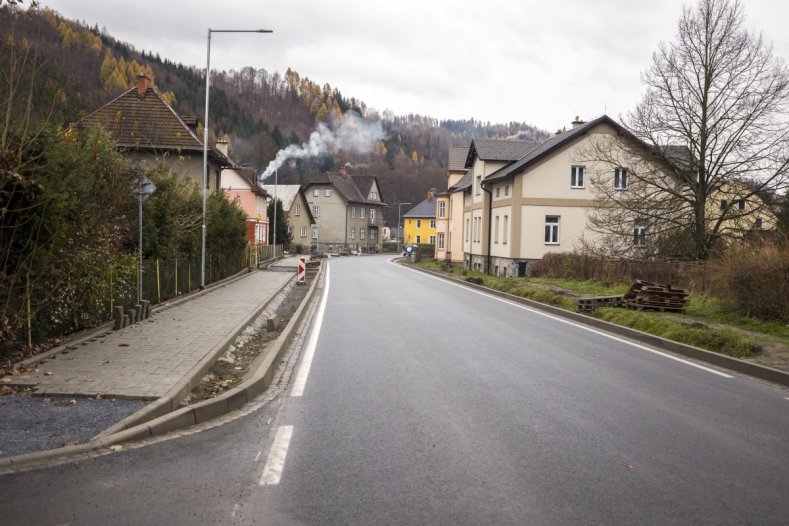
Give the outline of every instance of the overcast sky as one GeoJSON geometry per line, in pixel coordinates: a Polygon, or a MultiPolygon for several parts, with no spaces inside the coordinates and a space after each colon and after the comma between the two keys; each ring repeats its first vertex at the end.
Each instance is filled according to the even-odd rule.
{"type": "MultiPolygon", "coordinates": [[[[606,113],[615,118],[633,108],[641,98],[640,73],[650,65],[651,57],[659,42],[673,40],[683,5],[696,5],[684,0],[454,0],[399,0],[394,2],[371,0],[188,0],[135,0],[128,2],[85,0],[45,0],[41,1],[64,16],[104,28],[111,35],[136,47],[185,64],[205,68],[207,29],[273,29],[273,34],[213,34],[211,49],[211,69],[239,69],[246,66],[284,73],[288,66],[322,85],[327,82],[348,97],[355,96],[378,110],[390,109],[396,114],[417,113],[441,118],[473,118],[493,122],[526,121],[550,132],[567,125],[577,115],[587,120],[606,113]]],[[[789,4],[778,0],[743,0],[749,28],[762,32],[780,57],[789,59],[789,35],[785,30],[789,4]]]]}

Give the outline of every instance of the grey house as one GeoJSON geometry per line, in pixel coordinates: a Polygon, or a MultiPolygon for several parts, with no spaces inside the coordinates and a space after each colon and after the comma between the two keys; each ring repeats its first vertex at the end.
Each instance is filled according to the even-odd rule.
{"type": "Polygon", "coordinates": [[[348,174],[346,168],[341,168],[337,173],[329,172],[322,174],[314,179],[305,186],[305,194],[315,222],[312,228],[312,241],[318,252],[337,253],[348,251],[373,252],[379,248],[382,241],[383,217],[383,209],[387,206],[383,199],[376,176],[356,176],[348,174]]]}

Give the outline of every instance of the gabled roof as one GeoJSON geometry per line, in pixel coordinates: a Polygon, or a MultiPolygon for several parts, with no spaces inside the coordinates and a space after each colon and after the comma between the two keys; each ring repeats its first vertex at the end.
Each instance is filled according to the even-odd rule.
{"type": "MultiPolygon", "coordinates": [[[[307,203],[307,199],[303,192],[301,185],[263,185],[263,187],[273,200],[276,192],[276,198],[282,202],[283,211],[290,212],[297,196],[301,193],[304,203],[307,203]]],[[[310,224],[315,224],[316,222],[309,206],[305,206],[309,218],[310,224]]]]}
{"type": "Polygon", "coordinates": [[[434,219],[436,216],[436,198],[428,198],[418,204],[402,216],[405,218],[427,218],[434,219]]]}
{"type": "Polygon", "coordinates": [[[458,182],[447,190],[450,193],[467,190],[471,187],[472,183],[472,174],[468,173],[462,177],[458,182]]]}
{"type": "Polygon", "coordinates": [[[491,182],[503,179],[526,168],[531,164],[541,159],[571,141],[587,133],[593,128],[604,123],[613,127],[619,131],[629,135],[631,134],[615,121],[606,115],[603,116],[551,137],[534,146],[515,162],[496,171],[484,179],[483,185],[487,184],[491,182]]]}
{"type": "Polygon", "coordinates": [[[471,169],[475,156],[484,161],[500,161],[511,162],[516,161],[521,158],[538,145],[532,142],[488,139],[474,139],[468,149],[464,167],[471,169]]]}
{"type": "MultiPolygon", "coordinates": [[[[99,123],[109,132],[120,147],[131,149],[143,149],[167,151],[172,150],[203,152],[203,143],[195,133],[153,87],[147,87],[142,97],[138,95],[138,89],[134,87],[80,120],[76,126],[83,128],[99,123]]],[[[218,159],[225,164],[231,164],[228,158],[213,148],[209,148],[209,153],[214,159],[218,159]]]]}
{"type": "Polygon", "coordinates": [[[470,145],[469,146],[459,147],[449,147],[448,158],[448,163],[447,167],[448,171],[459,171],[464,172],[468,169],[465,166],[466,160],[470,145]]]}
{"type": "Polygon", "coordinates": [[[253,193],[262,197],[267,197],[268,195],[266,191],[259,185],[257,183],[257,175],[256,171],[252,169],[242,168],[234,168],[234,170],[239,176],[242,180],[248,184],[253,193]]]}
{"type": "Polygon", "coordinates": [[[380,185],[378,185],[380,201],[371,201],[367,199],[373,182],[377,182],[376,176],[360,176],[344,175],[333,172],[326,172],[315,177],[307,184],[305,188],[315,185],[331,185],[347,202],[357,204],[364,204],[386,206],[383,197],[380,192],[380,185]]]}

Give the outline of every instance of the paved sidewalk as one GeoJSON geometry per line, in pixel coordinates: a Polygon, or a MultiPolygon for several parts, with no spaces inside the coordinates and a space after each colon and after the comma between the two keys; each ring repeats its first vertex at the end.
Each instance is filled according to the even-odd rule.
{"type": "Polygon", "coordinates": [[[209,290],[204,294],[174,306],[157,310],[148,319],[118,331],[112,331],[77,345],[65,354],[59,354],[38,366],[38,371],[14,377],[11,385],[32,386],[37,394],[65,395],[152,400],[163,396],[191,373],[200,361],[281,289],[287,281],[295,278],[294,274],[287,272],[256,271],[230,283],[209,290]]]}

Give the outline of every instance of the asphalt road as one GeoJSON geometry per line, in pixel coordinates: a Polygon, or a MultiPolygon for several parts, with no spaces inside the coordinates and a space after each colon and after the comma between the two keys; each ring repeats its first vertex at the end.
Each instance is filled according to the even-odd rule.
{"type": "Polygon", "coordinates": [[[301,397],[289,390],[264,407],[224,425],[157,444],[43,470],[0,477],[0,516],[5,524],[759,524],[787,524],[789,508],[789,392],[767,384],[684,361],[389,263],[385,257],[333,258],[329,269],[325,307],[312,358],[306,348],[295,382],[305,379],[301,397]]]}

